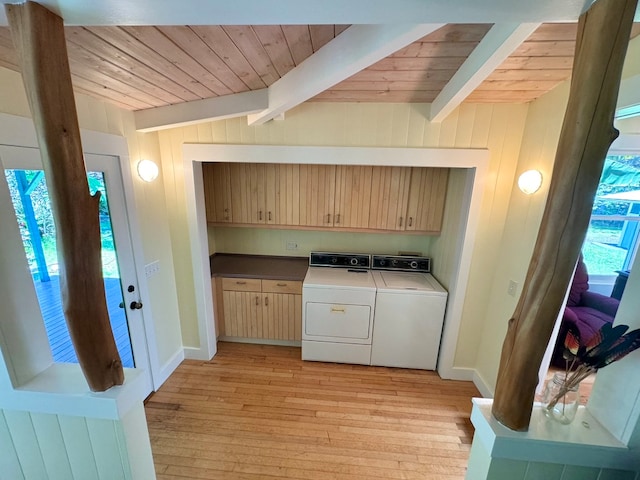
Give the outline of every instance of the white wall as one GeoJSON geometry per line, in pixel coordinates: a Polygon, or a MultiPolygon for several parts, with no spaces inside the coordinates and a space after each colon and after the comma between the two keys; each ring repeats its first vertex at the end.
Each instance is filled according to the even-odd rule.
{"type": "Polygon", "coordinates": [[[508,211],[502,235],[497,244],[499,253],[491,267],[495,274],[490,278],[487,295],[490,301],[486,303],[486,310],[479,315],[482,320],[482,330],[478,332],[479,346],[476,367],[479,376],[486,385],[489,391],[494,391],[502,345],[507,329],[507,321],[511,318],[518,300],[530,261],[546,201],[559,133],[567,100],[568,84],[566,83],[530,105],[519,158],[513,181],[521,173],[532,168],[540,170],[543,176],[543,184],[541,190],[532,195],[525,195],[514,184],[507,202],[508,211]],[[516,296],[508,296],[507,291],[510,279],[516,281],[518,285],[516,296]]]}
{"type": "Polygon", "coordinates": [[[423,235],[407,235],[383,233],[361,233],[297,230],[252,228],[214,227],[208,227],[210,253],[220,252],[231,253],[309,257],[309,252],[323,250],[337,252],[341,251],[348,252],[355,250],[376,254],[396,254],[400,251],[419,252],[423,255],[430,255],[430,246],[434,237],[423,235]],[[286,250],[286,241],[294,241],[298,246],[297,250],[286,250]]]}

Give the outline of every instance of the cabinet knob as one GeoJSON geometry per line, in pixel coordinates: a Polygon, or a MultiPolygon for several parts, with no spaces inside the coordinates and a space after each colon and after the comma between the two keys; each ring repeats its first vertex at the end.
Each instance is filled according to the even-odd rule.
{"type": "Polygon", "coordinates": [[[272,214],[270,210],[268,213],[268,221],[272,221],[272,214]]]}
{"type": "Polygon", "coordinates": [[[265,297],[265,306],[268,306],[268,297],[265,297]]]}
{"type": "Polygon", "coordinates": [[[411,227],[412,225],[412,217],[409,217],[409,219],[408,226],[411,227]]]}
{"type": "Polygon", "coordinates": [[[279,287],[285,287],[288,285],[285,283],[277,283],[276,285],[279,287]]]}

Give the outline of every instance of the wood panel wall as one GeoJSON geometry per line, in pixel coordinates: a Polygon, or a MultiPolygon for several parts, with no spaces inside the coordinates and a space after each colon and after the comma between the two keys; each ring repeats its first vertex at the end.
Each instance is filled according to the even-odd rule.
{"type": "MultiPolygon", "coordinates": [[[[133,480],[138,477],[133,474],[144,474],[144,478],[150,479],[155,478],[149,450],[146,465],[135,464],[143,458],[132,455],[146,437],[146,445],[149,446],[148,433],[145,424],[143,430],[138,426],[136,432],[129,429],[120,421],[9,410],[0,410],[0,463],[2,467],[0,478],[14,480],[33,479],[68,480],[73,478],[87,480],[114,479],[133,480]],[[131,451],[127,447],[134,447],[131,451]]],[[[141,406],[134,412],[144,418],[144,412],[141,406]]]]}

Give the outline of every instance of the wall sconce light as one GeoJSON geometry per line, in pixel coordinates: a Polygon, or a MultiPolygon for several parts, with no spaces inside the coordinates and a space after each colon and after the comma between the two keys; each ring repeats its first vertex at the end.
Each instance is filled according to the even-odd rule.
{"type": "Polygon", "coordinates": [[[528,195],[532,194],[538,191],[542,184],[542,175],[540,171],[536,170],[528,170],[521,174],[518,179],[518,186],[522,192],[528,195]]]}
{"type": "Polygon", "coordinates": [[[143,181],[147,182],[151,182],[157,178],[159,173],[158,167],[152,160],[145,159],[138,162],[137,167],[137,171],[139,176],[143,181]]]}

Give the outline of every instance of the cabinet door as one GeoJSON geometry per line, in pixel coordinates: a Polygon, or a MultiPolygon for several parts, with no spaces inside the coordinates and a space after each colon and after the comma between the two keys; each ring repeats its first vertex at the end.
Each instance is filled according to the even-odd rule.
{"type": "Polygon", "coordinates": [[[335,166],[331,165],[299,165],[300,194],[300,226],[332,226],[333,222],[335,187],[335,166]]]}
{"type": "Polygon", "coordinates": [[[275,164],[266,164],[262,166],[262,177],[257,179],[263,183],[264,197],[263,205],[264,213],[264,223],[274,225],[281,224],[280,221],[281,216],[279,211],[281,206],[280,198],[281,194],[281,187],[279,179],[281,167],[283,166],[275,164]]]}
{"type": "Polygon", "coordinates": [[[375,229],[392,230],[404,230],[407,222],[406,216],[409,193],[409,186],[411,169],[404,167],[374,167],[372,174],[372,197],[369,224],[369,228],[375,229]]]}
{"type": "Polygon", "coordinates": [[[233,223],[239,223],[244,224],[251,223],[253,210],[252,207],[250,173],[249,164],[239,163],[229,164],[231,192],[231,198],[233,217],[233,223]]]}
{"type": "Polygon", "coordinates": [[[441,230],[446,194],[448,178],[448,169],[444,168],[423,168],[415,167],[411,169],[411,177],[406,225],[405,230],[412,231],[438,232],[441,230]]]}
{"type": "Polygon", "coordinates": [[[336,167],[335,181],[336,187],[334,207],[333,226],[337,227],[354,228],[368,228],[369,226],[371,201],[372,197],[372,177],[373,167],[369,166],[353,166],[341,165],[336,167]]]}
{"type": "Polygon", "coordinates": [[[248,292],[224,290],[223,293],[224,315],[224,329],[227,336],[250,338],[263,338],[262,320],[263,308],[261,294],[258,292],[248,292]]]}
{"type": "Polygon", "coordinates": [[[272,164],[258,164],[244,163],[242,164],[231,164],[230,171],[231,196],[233,207],[236,213],[232,223],[253,224],[277,224],[279,201],[278,165],[272,164]]]}
{"type": "Polygon", "coordinates": [[[202,165],[203,171],[203,179],[205,198],[206,216],[208,222],[229,223],[233,221],[232,214],[231,182],[230,171],[230,167],[228,163],[205,163],[202,165]]]}
{"type": "Polygon", "coordinates": [[[224,318],[222,278],[218,277],[214,277],[211,282],[212,288],[212,295],[215,318],[216,338],[226,335],[224,328],[225,324],[224,318]]]}
{"type": "Polygon", "coordinates": [[[262,338],[281,340],[301,340],[302,295],[292,294],[263,293],[264,303],[264,310],[262,319],[264,336],[262,338]]]}
{"type": "Polygon", "coordinates": [[[301,194],[300,165],[294,164],[280,164],[278,168],[277,180],[278,184],[277,205],[275,217],[276,221],[275,223],[281,225],[300,225],[301,199],[301,194]]]}

